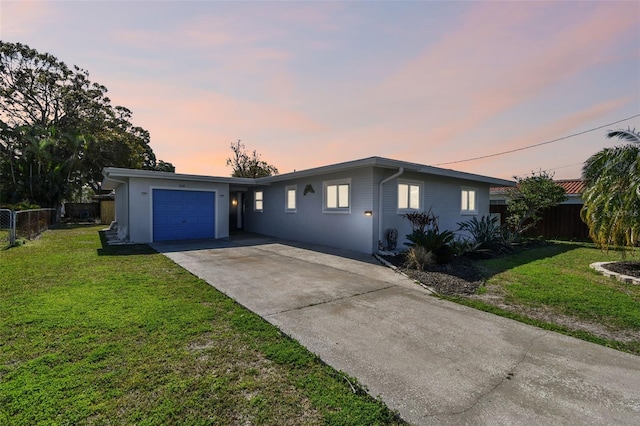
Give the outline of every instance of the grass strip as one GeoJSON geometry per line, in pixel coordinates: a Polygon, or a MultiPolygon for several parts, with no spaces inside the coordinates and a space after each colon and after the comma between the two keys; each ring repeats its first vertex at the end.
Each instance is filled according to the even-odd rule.
{"type": "Polygon", "coordinates": [[[634,342],[623,342],[599,337],[585,331],[569,329],[567,327],[531,318],[525,315],[503,309],[486,302],[461,296],[453,296],[439,295],[438,297],[476,309],[504,317],[547,330],[556,332],[570,336],[597,344],[633,354],[640,355],[640,341],[634,342]]]}
{"type": "Polygon", "coordinates": [[[640,338],[631,341],[599,336],[593,333],[532,318],[527,315],[528,311],[544,310],[552,317],[573,318],[575,322],[596,324],[611,335],[640,336],[640,286],[621,282],[613,278],[604,276],[589,267],[591,263],[603,261],[616,261],[625,258],[622,253],[614,251],[604,252],[588,244],[565,242],[552,242],[542,246],[524,250],[515,254],[476,262],[477,266],[488,279],[480,293],[488,293],[494,297],[477,299],[462,296],[446,298],[455,302],[547,329],[620,350],[640,355],[640,338]],[[498,304],[510,305],[510,310],[503,309],[498,304]]]}

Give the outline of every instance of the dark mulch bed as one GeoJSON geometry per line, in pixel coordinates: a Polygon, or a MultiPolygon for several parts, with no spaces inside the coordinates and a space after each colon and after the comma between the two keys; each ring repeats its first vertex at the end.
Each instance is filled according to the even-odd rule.
{"type": "Polygon", "coordinates": [[[640,261],[622,261],[620,262],[610,263],[602,265],[602,267],[612,272],[630,276],[640,278],[640,261]]]}
{"type": "Polygon", "coordinates": [[[508,255],[533,248],[544,246],[550,243],[544,240],[532,239],[510,247],[497,253],[486,251],[479,251],[455,257],[451,262],[443,265],[434,264],[425,271],[420,271],[403,267],[406,261],[404,252],[394,256],[381,256],[412,279],[430,287],[440,294],[447,295],[469,295],[476,294],[479,287],[483,286],[484,278],[473,264],[473,260],[491,258],[497,256],[508,255]]]}
{"type": "Polygon", "coordinates": [[[438,293],[447,295],[464,294],[474,294],[483,283],[483,277],[473,265],[470,259],[466,257],[456,257],[449,263],[441,265],[435,264],[429,267],[428,271],[419,271],[415,269],[409,269],[404,267],[405,261],[405,257],[402,253],[396,256],[383,256],[385,260],[396,266],[404,273],[412,279],[432,288],[438,293]]]}

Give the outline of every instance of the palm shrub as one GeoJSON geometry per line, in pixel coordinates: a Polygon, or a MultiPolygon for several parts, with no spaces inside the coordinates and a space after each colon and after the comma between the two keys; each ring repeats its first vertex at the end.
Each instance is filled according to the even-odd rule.
{"type": "Polygon", "coordinates": [[[454,233],[450,231],[439,232],[438,222],[438,218],[430,209],[426,212],[411,212],[404,215],[411,223],[412,233],[405,236],[410,241],[404,244],[410,247],[421,247],[431,253],[436,263],[442,264],[450,261],[453,256],[453,250],[450,246],[454,239],[454,233]]]}
{"type": "Polygon", "coordinates": [[[422,231],[416,230],[405,237],[410,241],[406,245],[410,247],[421,247],[433,254],[436,262],[440,264],[449,262],[453,256],[453,251],[450,245],[454,240],[455,234],[451,231],[447,230],[440,233],[435,229],[430,229],[426,231],[422,231]]]}
{"type": "Polygon", "coordinates": [[[607,132],[607,138],[617,137],[623,140],[635,143],[610,148],[606,148],[590,157],[583,166],[583,176],[586,186],[583,196],[584,205],[581,211],[581,217],[588,226],[591,237],[596,245],[603,249],[610,247],[633,247],[640,243],[640,153],[640,133],[630,129],[607,132]]]}

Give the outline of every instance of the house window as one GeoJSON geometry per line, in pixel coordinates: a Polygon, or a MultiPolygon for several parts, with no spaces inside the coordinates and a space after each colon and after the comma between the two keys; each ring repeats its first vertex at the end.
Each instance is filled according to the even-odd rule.
{"type": "Polygon", "coordinates": [[[254,211],[258,212],[262,212],[263,210],[263,191],[261,190],[256,190],[254,194],[254,211]]]}
{"type": "Polygon", "coordinates": [[[420,210],[420,201],[421,185],[413,183],[398,183],[398,209],[406,211],[407,210],[420,210]]]}
{"type": "Polygon", "coordinates": [[[297,186],[287,186],[285,189],[285,211],[289,213],[296,213],[296,194],[297,186]]]}
{"type": "Polygon", "coordinates": [[[462,188],[461,193],[461,214],[477,214],[477,190],[473,188],[462,188]]]}
{"type": "Polygon", "coordinates": [[[350,180],[344,180],[340,181],[323,182],[324,190],[324,211],[327,212],[350,213],[350,180]]]}

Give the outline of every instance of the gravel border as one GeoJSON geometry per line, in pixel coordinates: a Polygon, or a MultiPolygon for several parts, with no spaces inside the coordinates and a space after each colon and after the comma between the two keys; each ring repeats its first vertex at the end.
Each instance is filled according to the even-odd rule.
{"type": "Polygon", "coordinates": [[[475,294],[478,288],[484,284],[484,278],[478,272],[469,262],[468,259],[456,258],[452,259],[451,263],[444,265],[433,264],[428,270],[422,271],[415,269],[408,269],[404,267],[402,259],[395,256],[389,256],[384,253],[378,253],[373,255],[380,263],[409,279],[426,290],[433,295],[468,295],[475,294]]]}
{"type": "Polygon", "coordinates": [[[408,279],[412,280],[414,282],[418,285],[426,290],[431,294],[439,294],[435,289],[416,280],[411,278],[396,266],[392,264],[382,257],[375,252],[374,257],[385,266],[392,269],[395,272],[400,274],[408,279]]]}

